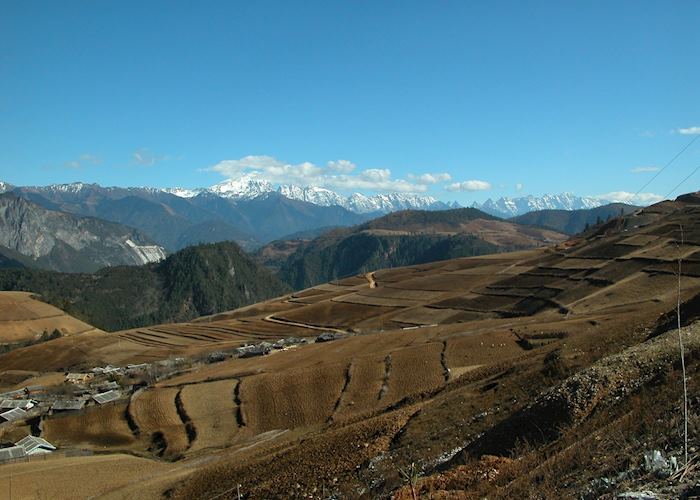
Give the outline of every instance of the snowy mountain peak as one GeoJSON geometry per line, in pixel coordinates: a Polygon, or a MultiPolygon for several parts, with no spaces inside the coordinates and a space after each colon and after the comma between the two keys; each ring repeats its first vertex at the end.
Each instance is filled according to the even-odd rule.
{"type": "Polygon", "coordinates": [[[59,184],[53,184],[41,189],[47,189],[51,191],[58,192],[73,193],[77,193],[81,191],[86,188],[98,186],[96,184],[92,184],[80,182],[73,182],[75,183],[59,184]]]}
{"type": "Polygon", "coordinates": [[[245,175],[237,179],[229,179],[213,186],[208,189],[208,191],[223,197],[241,199],[252,199],[275,190],[271,183],[254,175],[245,175]]]}
{"type": "Polygon", "coordinates": [[[314,186],[301,187],[296,185],[283,185],[278,188],[278,192],[282,195],[288,198],[307,202],[322,206],[332,206],[336,205],[341,206],[345,206],[345,198],[330,190],[314,186]]]}
{"type": "Polygon", "coordinates": [[[3,193],[9,191],[13,189],[13,187],[11,184],[1,181],[0,182],[0,193],[3,193]]]}
{"type": "Polygon", "coordinates": [[[200,189],[189,189],[177,187],[173,188],[165,188],[160,191],[170,194],[183,198],[191,198],[199,194],[204,190],[200,189]]]}
{"type": "Polygon", "coordinates": [[[551,209],[566,210],[588,209],[598,207],[608,202],[594,198],[576,196],[570,193],[563,193],[561,194],[546,194],[540,197],[536,197],[531,195],[517,198],[502,197],[494,201],[489,199],[481,205],[475,204],[473,206],[482,210],[487,213],[501,217],[514,217],[531,211],[551,209]]]}
{"type": "Polygon", "coordinates": [[[347,203],[346,208],[359,213],[380,212],[387,212],[410,209],[444,209],[449,207],[445,204],[441,203],[431,196],[422,196],[411,194],[398,193],[382,194],[367,196],[360,193],[355,193],[347,198],[347,203]]]}
{"type": "Polygon", "coordinates": [[[255,175],[246,175],[236,179],[231,179],[224,181],[209,188],[199,189],[173,188],[162,189],[162,191],[184,198],[191,198],[203,192],[207,192],[230,199],[252,199],[274,191],[287,198],[306,202],[321,206],[339,206],[356,213],[366,213],[377,212],[386,213],[398,210],[413,209],[449,209],[450,205],[440,202],[432,197],[400,193],[380,194],[368,196],[360,193],[355,193],[347,197],[325,188],[314,186],[280,185],[276,190],[270,182],[255,175]]]}

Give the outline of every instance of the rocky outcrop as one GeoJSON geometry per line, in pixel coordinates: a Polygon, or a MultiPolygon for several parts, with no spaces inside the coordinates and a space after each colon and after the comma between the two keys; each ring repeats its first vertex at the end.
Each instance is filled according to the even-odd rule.
{"type": "Polygon", "coordinates": [[[90,217],[80,217],[66,213],[47,209],[11,193],[0,194],[0,246],[27,257],[38,267],[67,272],[89,272],[104,267],[118,265],[137,265],[160,261],[166,256],[163,248],[154,244],[136,230],[120,224],[113,223],[90,217]]]}

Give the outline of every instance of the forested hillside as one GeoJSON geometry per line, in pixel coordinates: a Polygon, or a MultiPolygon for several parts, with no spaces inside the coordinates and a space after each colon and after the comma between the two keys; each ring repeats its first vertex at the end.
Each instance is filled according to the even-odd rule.
{"type": "Polygon", "coordinates": [[[511,220],[516,223],[547,228],[571,235],[579,233],[590,227],[606,221],[612,218],[631,213],[641,208],[637,206],[620,203],[614,203],[590,209],[570,210],[542,210],[530,212],[512,219],[511,220]]]}
{"type": "Polygon", "coordinates": [[[408,211],[396,212],[351,228],[343,228],[328,232],[311,241],[297,243],[298,247],[280,266],[279,277],[295,289],[301,289],[342,277],[369,272],[376,269],[411,265],[460,257],[474,256],[532,247],[562,241],[563,235],[550,231],[532,228],[507,222],[472,208],[440,211],[408,211]]]}
{"type": "Polygon", "coordinates": [[[115,330],[165,322],[184,321],[257,302],[283,294],[289,289],[267,270],[252,260],[235,243],[227,242],[190,247],[172,255],[160,263],[141,266],[124,266],[104,269],[92,274],[71,274],[31,269],[0,269],[0,290],[18,290],[36,292],[45,301],[93,325],[106,330],[115,330]]]}

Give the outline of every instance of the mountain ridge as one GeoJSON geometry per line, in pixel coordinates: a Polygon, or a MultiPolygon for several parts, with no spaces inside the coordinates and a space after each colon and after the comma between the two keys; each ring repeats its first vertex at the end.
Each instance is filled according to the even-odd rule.
{"type": "Polygon", "coordinates": [[[257,254],[266,265],[279,270],[278,276],[296,290],[355,274],[362,274],[379,269],[419,264],[459,257],[467,257],[535,247],[559,242],[565,239],[564,235],[550,230],[525,226],[506,221],[473,208],[461,208],[441,211],[404,211],[394,212],[355,226],[330,230],[311,240],[290,242],[286,246],[281,242],[275,242],[261,249],[257,254]],[[283,262],[276,262],[271,257],[276,255],[284,258],[283,262]]]}
{"type": "Polygon", "coordinates": [[[530,195],[514,198],[506,197],[502,197],[496,200],[488,199],[484,203],[471,205],[495,216],[510,218],[524,214],[532,211],[549,209],[552,210],[572,210],[596,208],[610,202],[596,198],[577,196],[571,193],[562,193],[558,194],[546,194],[539,197],[530,195]]]}
{"type": "Polygon", "coordinates": [[[161,322],[187,321],[197,317],[243,306],[284,294],[289,289],[267,270],[242,251],[239,246],[230,241],[189,247],[169,256],[161,262],[137,266],[121,266],[102,269],[94,273],[64,273],[33,269],[0,269],[0,289],[10,291],[29,291],[39,294],[43,300],[93,325],[109,331],[126,328],[133,328],[161,322]]]}
{"type": "Polygon", "coordinates": [[[5,255],[6,258],[16,260],[16,254],[25,256],[20,262],[24,264],[31,263],[38,267],[69,272],[94,271],[102,267],[131,264],[145,264],[162,260],[165,256],[164,249],[151,241],[137,230],[120,224],[91,217],[81,217],[58,211],[50,210],[12,193],[2,193],[0,197],[0,245],[12,251],[14,255],[5,255]]]}
{"type": "Polygon", "coordinates": [[[208,188],[201,188],[189,189],[176,187],[172,188],[163,188],[162,191],[185,198],[192,198],[203,193],[212,193],[222,197],[237,200],[250,200],[271,193],[275,192],[293,200],[303,201],[322,206],[340,206],[355,213],[364,214],[375,212],[387,213],[393,211],[404,209],[445,209],[451,206],[430,196],[422,196],[414,194],[400,193],[377,194],[369,196],[359,193],[354,193],[348,196],[344,196],[325,188],[314,186],[301,186],[293,184],[281,184],[276,189],[272,183],[257,176],[248,174],[236,179],[228,179],[208,188]]]}
{"type": "Polygon", "coordinates": [[[527,225],[547,228],[567,234],[572,235],[579,233],[592,226],[605,222],[611,218],[626,215],[640,209],[642,207],[620,203],[613,203],[589,209],[567,210],[553,210],[549,209],[529,212],[525,214],[508,219],[514,222],[527,225]]]}

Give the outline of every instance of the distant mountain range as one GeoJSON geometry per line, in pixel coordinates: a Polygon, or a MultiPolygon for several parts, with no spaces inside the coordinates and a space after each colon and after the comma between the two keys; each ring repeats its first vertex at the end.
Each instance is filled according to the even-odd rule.
{"type": "Polygon", "coordinates": [[[19,265],[74,272],[91,272],[103,267],[119,265],[139,265],[159,261],[165,258],[165,251],[137,230],[120,224],[91,217],[80,217],[72,214],[47,209],[13,193],[0,194],[0,256],[6,267],[19,265]]]}
{"type": "Polygon", "coordinates": [[[289,199],[301,201],[324,207],[339,206],[358,214],[385,213],[408,209],[437,210],[452,208],[452,204],[443,203],[432,197],[401,193],[379,194],[371,196],[355,193],[346,197],[328,189],[312,186],[282,185],[276,188],[270,182],[253,175],[245,175],[238,179],[230,179],[208,188],[189,189],[177,188],[167,188],[162,191],[184,198],[192,198],[204,193],[214,194],[231,200],[250,200],[271,193],[277,193],[289,199]]]}
{"type": "Polygon", "coordinates": [[[642,207],[620,203],[611,203],[611,204],[589,209],[567,210],[542,210],[530,212],[510,219],[511,221],[521,224],[551,229],[557,231],[570,235],[577,234],[583,231],[588,227],[591,227],[613,218],[629,214],[638,210],[642,207]]]}
{"type": "Polygon", "coordinates": [[[288,234],[330,226],[342,226],[353,225],[367,220],[372,215],[355,213],[338,206],[320,206],[302,201],[290,199],[276,192],[266,192],[254,197],[223,197],[210,190],[203,191],[192,197],[177,196],[160,189],[144,187],[138,188],[103,187],[96,184],[75,183],[40,187],[11,187],[10,192],[50,210],[59,211],[81,216],[90,216],[126,225],[137,229],[171,252],[194,244],[233,240],[246,249],[251,249],[288,234]]]}
{"type": "MultiPolygon", "coordinates": [[[[236,179],[228,180],[207,188],[198,189],[135,187],[103,187],[96,184],[79,183],[18,187],[0,181],[0,192],[7,191],[29,200],[46,209],[75,215],[96,217],[136,229],[157,245],[173,252],[194,244],[233,240],[245,249],[252,250],[272,241],[284,238],[293,233],[315,231],[320,228],[352,226],[389,213],[402,210],[445,210],[461,207],[456,202],[446,203],[429,196],[401,193],[378,194],[370,196],[357,193],[347,196],[320,187],[288,185],[277,186],[254,175],[246,175],[236,179]]],[[[473,206],[496,217],[509,218],[536,210],[549,209],[570,210],[597,207],[605,202],[597,199],[579,197],[569,194],[493,199],[473,206]]]]}
{"type": "Polygon", "coordinates": [[[481,204],[475,203],[472,206],[485,212],[499,217],[508,218],[515,217],[530,212],[542,210],[573,210],[588,209],[598,207],[610,203],[610,202],[596,198],[576,196],[570,193],[554,194],[555,195],[546,194],[540,197],[536,197],[531,195],[515,198],[503,197],[496,200],[489,199],[481,204]]]}
{"type": "MultiPolygon", "coordinates": [[[[227,180],[208,188],[189,189],[177,188],[162,189],[163,191],[184,198],[192,198],[205,193],[212,194],[232,200],[250,200],[271,193],[277,193],[287,198],[310,203],[319,206],[340,206],[354,213],[379,215],[402,210],[443,210],[462,207],[456,202],[446,203],[429,196],[401,193],[380,194],[369,196],[360,193],[344,196],[327,189],[313,186],[281,185],[276,188],[272,183],[253,175],[245,175],[240,178],[227,180]]],[[[538,197],[532,195],[515,198],[504,197],[494,200],[490,199],[480,204],[475,202],[471,207],[502,218],[508,218],[539,210],[575,210],[599,207],[610,202],[596,198],[576,196],[570,193],[548,194],[538,197]]]]}

